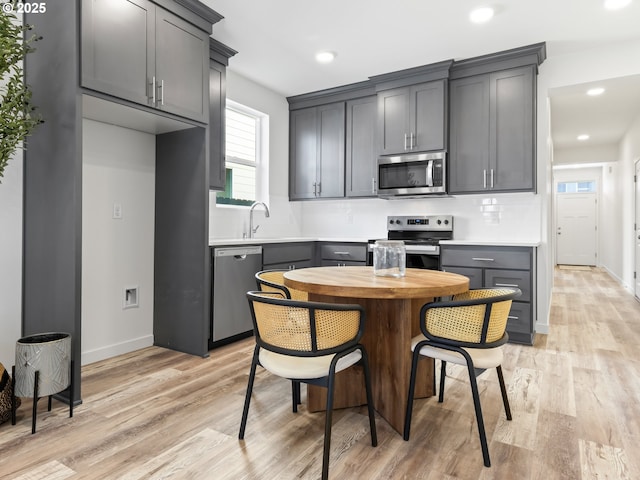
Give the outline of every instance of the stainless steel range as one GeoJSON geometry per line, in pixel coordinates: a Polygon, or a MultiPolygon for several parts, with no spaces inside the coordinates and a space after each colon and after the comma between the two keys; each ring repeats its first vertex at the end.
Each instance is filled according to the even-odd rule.
{"type": "MultiPolygon", "coordinates": [[[[404,240],[406,252],[406,267],[438,270],[440,266],[440,248],[439,244],[441,240],[448,240],[453,238],[453,215],[412,216],[394,216],[387,217],[387,240],[404,240]]],[[[372,246],[376,240],[369,240],[369,247],[368,264],[373,265],[372,246]]]]}

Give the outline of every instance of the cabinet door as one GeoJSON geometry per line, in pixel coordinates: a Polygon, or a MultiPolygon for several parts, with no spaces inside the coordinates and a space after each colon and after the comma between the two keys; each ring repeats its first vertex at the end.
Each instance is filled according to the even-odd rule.
{"type": "Polygon", "coordinates": [[[481,75],[451,81],[450,86],[450,158],[449,166],[450,178],[449,189],[450,193],[483,192],[488,184],[489,144],[489,75],[481,75]]]}
{"type": "Polygon", "coordinates": [[[420,151],[441,150],[445,149],[445,80],[440,80],[410,87],[410,123],[412,138],[411,151],[420,151]]]}
{"type": "Polygon", "coordinates": [[[377,102],[377,97],[373,96],[347,102],[346,107],[346,197],[358,197],[375,196],[377,192],[377,161],[375,148],[375,137],[377,102]]]}
{"type": "Polygon", "coordinates": [[[410,131],[409,122],[410,93],[408,88],[399,88],[380,92],[377,94],[378,108],[378,134],[379,154],[384,155],[403,153],[409,150],[409,136],[410,131]]]}
{"type": "Polygon", "coordinates": [[[316,107],[291,111],[290,116],[290,143],[289,190],[290,200],[315,198],[317,154],[317,126],[316,107]]]}
{"type": "Polygon", "coordinates": [[[210,61],[209,80],[209,104],[210,164],[210,188],[217,190],[224,190],[226,181],[225,170],[225,123],[226,89],[225,76],[226,70],[225,66],[214,61],[210,61]]]}
{"type": "Polygon", "coordinates": [[[154,32],[155,16],[155,6],[146,0],[82,0],[82,12],[81,85],[85,87],[138,103],[151,105],[151,90],[150,83],[155,70],[155,56],[151,53],[155,48],[154,32]]]}
{"type": "Polygon", "coordinates": [[[448,272],[458,274],[465,276],[469,278],[469,289],[475,289],[481,288],[484,286],[483,281],[483,268],[465,267],[443,266],[441,270],[448,272]]]}
{"type": "Polygon", "coordinates": [[[517,190],[534,191],[535,168],[533,140],[535,136],[534,87],[535,78],[533,67],[524,67],[490,74],[490,116],[491,120],[490,137],[490,170],[491,176],[490,187],[494,190],[512,191],[517,190]]]}
{"type": "Polygon", "coordinates": [[[157,106],[163,110],[202,122],[207,122],[209,106],[208,100],[209,82],[209,59],[208,52],[209,40],[207,34],[165,10],[158,7],[156,15],[156,62],[157,106]]]}
{"type": "Polygon", "coordinates": [[[318,184],[316,193],[317,197],[344,197],[345,190],[345,102],[317,107],[318,119],[318,153],[317,178],[318,184]]]}

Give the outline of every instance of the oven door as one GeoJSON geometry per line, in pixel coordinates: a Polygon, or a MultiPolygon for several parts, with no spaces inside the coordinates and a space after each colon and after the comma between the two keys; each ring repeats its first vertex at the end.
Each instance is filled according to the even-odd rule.
{"type": "Polygon", "coordinates": [[[406,268],[413,268],[424,269],[439,270],[440,264],[439,246],[435,245],[424,246],[406,245],[406,268]]]}

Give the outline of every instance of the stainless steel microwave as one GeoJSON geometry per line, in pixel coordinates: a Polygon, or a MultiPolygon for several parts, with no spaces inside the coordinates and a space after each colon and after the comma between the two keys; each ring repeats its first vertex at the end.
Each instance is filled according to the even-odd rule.
{"type": "Polygon", "coordinates": [[[379,157],[378,162],[378,196],[383,197],[395,197],[418,196],[433,194],[446,194],[446,152],[417,153],[379,157]]]}

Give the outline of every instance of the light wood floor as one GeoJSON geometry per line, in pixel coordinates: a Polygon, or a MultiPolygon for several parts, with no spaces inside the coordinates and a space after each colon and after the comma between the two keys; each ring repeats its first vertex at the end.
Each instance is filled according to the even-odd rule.
{"type": "MultiPolygon", "coordinates": [[[[411,441],[406,442],[382,420],[378,420],[379,447],[371,448],[365,409],[347,409],[335,412],[330,472],[333,479],[640,479],[640,304],[603,271],[557,269],[549,335],[538,335],[534,347],[508,345],[504,367],[514,421],[505,421],[495,371],[488,371],[478,377],[493,467],[483,466],[470,393],[465,372],[454,366],[448,368],[445,402],[439,405],[435,397],[416,401],[411,441]]],[[[238,441],[237,436],[253,343],[250,339],[213,351],[210,358],[204,359],[154,347],[83,367],[83,404],[76,408],[74,418],[69,420],[67,406],[54,401],[52,413],[46,412],[46,401],[41,400],[37,434],[31,436],[29,400],[18,410],[18,425],[0,424],[0,478],[28,480],[47,479],[316,479],[320,474],[324,414],[309,414],[303,406],[297,415],[290,411],[290,384],[259,369],[244,442],[238,441]]]]}

